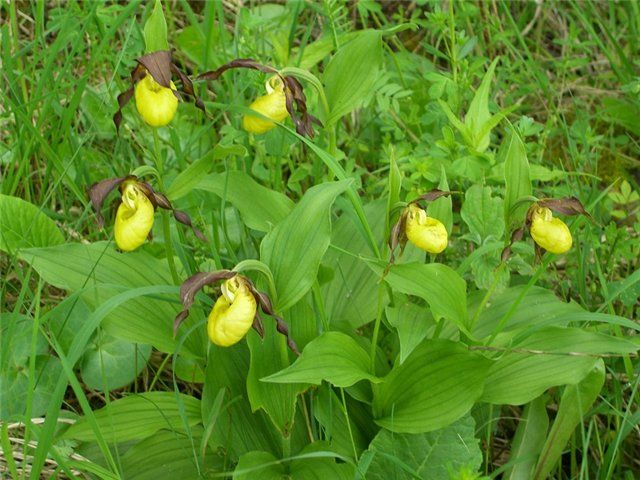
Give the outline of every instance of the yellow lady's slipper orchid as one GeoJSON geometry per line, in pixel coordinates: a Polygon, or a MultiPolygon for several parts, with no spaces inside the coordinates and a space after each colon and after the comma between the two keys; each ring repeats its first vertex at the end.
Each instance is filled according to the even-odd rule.
{"type": "Polygon", "coordinates": [[[428,217],[426,211],[421,208],[417,205],[412,203],[408,207],[405,230],[406,236],[415,246],[429,253],[436,254],[441,252],[448,246],[448,235],[445,227],[442,222],[432,217],[428,217]]]}
{"type": "Polygon", "coordinates": [[[176,87],[174,83],[170,82],[171,88],[167,88],[156,82],[150,74],[146,74],[135,86],[135,97],[136,107],[140,115],[147,124],[153,127],[159,127],[167,125],[173,118],[176,112],[178,105],[178,99],[175,93],[176,87]]]}
{"type": "Polygon", "coordinates": [[[248,132],[256,134],[263,134],[275,128],[276,124],[273,121],[280,122],[286,119],[289,115],[286,104],[286,96],[284,92],[284,86],[281,80],[277,77],[273,77],[266,82],[266,86],[267,94],[256,99],[249,107],[251,109],[273,120],[269,121],[252,115],[245,115],[243,118],[243,128],[248,132]],[[275,88],[273,85],[275,79],[275,88]]]}
{"type": "Polygon", "coordinates": [[[558,218],[554,218],[552,212],[549,208],[541,207],[536,207],[531,219],[530,233],[535,242],[546,251],[558,254],[564,253],[570,249],[572,245],[572,238],[570,230],[564,222],[558,218]]]}
{"type": "Polygon", "coordinates": [[[233,345],[241,340],[252,326],[257,309],[257,302],[246,280],[239,274],[225,281],[222,287],[222,294],[217,300],[208,318],[208,336],[214,344],[226,347],[233,345]]]}
{"type": "Polygon", "coordinates": [[[122,202],[119,206],[116,215],[114,233],[116,243],[119,248],[124,251],[133,251],[144,243],[153,225],[154,219],[154,206],[135,181],[128,181],[123,187],[122,198],[122,202]]]}

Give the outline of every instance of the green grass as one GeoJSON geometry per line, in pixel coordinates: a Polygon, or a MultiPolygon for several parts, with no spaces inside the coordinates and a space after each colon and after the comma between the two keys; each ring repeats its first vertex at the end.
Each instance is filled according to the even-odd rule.
{"type": "MultiPolygon", "coordinates": [[[[350,81],[350,70],[340,71],[341,87],[362,96],[361,104],[332,125],[317,128],[313,140],[295,136],[289,122],[265,136],[249,136],[241,129],[241,115],[263,89],[265,74],[233,69],[213,83],[196,82],[196,91],[206,101],[206,115],[185,100],[171,126],[153,131],[141,121],[132,102],[126,107],[119,135],[112,124],[117,94],[127,88],[129,72],[144,49],[143,24],[152,9],[151,2],[4,2],[0,7],[0,59],[3,88],[0,109],[0,194],[26,199],[56,224],[68,245],[111,240],[112,226],[99,230],[85,190],[96,181],[127,174],[144,166],[159,170],[159,180],[146,176],[160,190],[196,161],[215,151],[203,175],[239,171],[297,203],[312,186],[349,177],[354,181],[331,209],[334,233],[340,220],[352,226],[361,244],[335,237],[305,298],[282,316],[292,325],[294,338],[304,346],[325,327],[345,331],[350,325],[334,323],[327,284],[340,277],[351,283],[352,270],[333,270],[329,258],[387,260],[386,234],[395,221],[395,202],[409,200],[439,185],[443,170],[452,191],[453,244],[436,260],[459,272],[478,305],[495,280],[499,292],[504,286],[495,271],[501,246],[486,247],[496,254],[480,266],[480,245],[473,241],[461,213],[471,186],[491,186],[494,197],[504,195],[499,148],[512,127],[519,129],[532,170],[533,194],[539,198],[579,197],[595,219],[564,217],[574,233],[574,248],[566,255],[534,261],[530,240],[514,248],[509,285],[538,285],[587,310],[639,322],[639,199],[631,193],[640,192],[640,5],[637,1],[469,2],[347,2],[330,0],[287,4],[167,1],[164,5],[175,61],[193,77],[236,58],[252,58],[269,65],[301,68],[322,79],[332,56],[351,39],[351,32],[368,28],[382,30],[382,70],[362,94],[350,81]],[[492,131],[489,150],[473,153],[438,104],[440,98],[461,119],[492,60],[499,58],[489,96],[490,112],[515,107],[492,131]],[[390,187],[392,158],[403,178],[395,199],[390,187]]],[[[145,451],[164,453],[151,435],[115,444],[95,412],[129,394],[150,391],[175,392],[179,422],[161,433],[183,456],[175,456],[206,479],[235,469],[238,461],[236,438],[222,445],[207,442],[214,420],[224,424],[226,409],[246,403],[247,345],[220,360],[225,378],[217,378],[203,359],[214,359],[214,347],[194,347],[204,335],[201,321],[186,324],[174,353],[154,347],[129,385],[97,390],[86,385],[81,357],[100,347],[97,334],[109,339],[118,331],[100,322],[133,298],[152,299],[176,312],[179,307],[176,285],[197,271],[232,268],[242,260],[263,258],[260,245],[265,232],[250,227],[242,209],[224,195],[198,190],[175,200],[177,208],[187,211],[210,241],[204,244],[166,216],[155,224],[152,241],[142,249],[162,266],[175,255],[175,268],[156,272],[162,280],[150,285],[108,280],[111,297],[80,298],[80,289],[48,282],[26,258],[11,248],[0,253],[0,329],[2,381],[6,385],[18,335],[27,324],[20,373],[27,381],[22,414],[9,418],[0,411],[0,478],[30,478],[32,466],[44,478],[71,478],[77,468],[98,478],[125,478],[145,451]],[[63,437],[69,422],[82,416],[92,429],[95,443],[63,437]],[[204,425],[191,423],[178,391],[202,399],[204,425]],[[57,400],[41,406],[41,381],[57,400]],[[222,389],[231,393],[220,405],[216,399],[222,389]],[[190,357],[182,353],[192,347],[205,349],[190,357]],[[76,302],[83,304],[88,316],[80,316],[76,302]]],[[[605,385],[572,434],[551,478],[631,479],[639,476],[638,356],[628,353],[606,357],[605,385]]],[[[301,437],[318,441],[333,438],[332,428],[345,434],[343,449],[332,446],[335,456],[360,465],[377,430],[362,399],[371,394],[366,388],[333,389],[326,383],[297,397],[296,424],[305,426],[301,437]],[[327,401],[331,413],[321,413],[320,398],[327,401]]],[[[479,404],[473,410],[482,456],[481,472],[494,479],[509,466],[509,454],[524,406],[479,404]]],[[[369,302],[374,317],[348,332],[361,340],[378,376],[386,375],[398,351],[398,340],[384,310],[386,299],[399,293],[384,283],[376,284],[369,302]]],[[[598,323],[591,320],[571,325],[627,339],[634,333],[627,325],[598,323]]],[[[305,456],[303,439],[285,436],[273,458],[305,456]]],[[[308,78],[302,81],[311,114],[326,119],[323,100],[308,78]]],[[[552,424],[564,389],[558,386],[546,391],[547,410],[552,424]]],[[[81,286],[85,296],[104,263],[100,255],[81,286]]],[[[448,332],[449,325],[428,335],[467,341],[448,332]]],[[[305,459],[285,464],[292,471],[314,463],[305,459]]],[[[110,368],[101,358],[98,368],[103,385],[110,368]]],[[[104,209],[107,219],[114,217],[113,194],[104,209]]],[[[258,464],[245,456],[238,465],[248,469],[258,464]]],[[[250,444],[258,451],[271,440],[259,439],[250,444]]],[[[256,274],[259,289],[267,290],[267,282],[256,274]]],[[[264,432],[273,426],[263,412],[264,432]]],[[[400,454],[392,463],[405,471],[400,454]]],[[[294,362],[286,353],[276,361],[294,362]]]]}

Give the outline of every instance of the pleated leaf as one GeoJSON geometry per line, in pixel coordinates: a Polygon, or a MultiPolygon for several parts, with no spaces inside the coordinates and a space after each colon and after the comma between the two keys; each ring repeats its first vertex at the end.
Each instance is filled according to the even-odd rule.
{"type": "Polygon", "coordinates": [[[261,260],[269,266],[273,274],[278,295],[276,305],[277,310],[282,312],[294,305],[313,285],[323,256],[329,245],[331,229],[330,214],[331,206],[337,197],[349,187],[351,180],[321,184],[309,189],[290,214],[272,231],[265,236],[260,246],[261,260]]]}
{"type": "Polygon", "coordinates": [[[377,424],[393,432],[410,433],[423,433],[439,429],[447,426],[467,413],[481,395],[487,372],[492,362],[481,355],[471,352],[460,344],[445,340],[426,340],[416,348],[402,364],[396,364],[381,384],[374,387],[374,398],[373,409],[377,424]]]}
{"type": "MultiPolygon", "coordinates": [[[[183,433],[185,429],[181,413],[183,411],[189,425],[195,425],[201,421],[200,400],[184,394],[179,394],[179,404],[175,392],[149,392],[141,394],[132,395],[113,401],[108,405],[94,412],[94,416],[102,434],[108,441],[117,443],[139,439],[143,439],[161,430],[179,431],[183,433]]],[[[89,422],[81,419],[67,430],[62,437],[82,441],[90,441],[95,440],[95,434],[89,422]]]]}

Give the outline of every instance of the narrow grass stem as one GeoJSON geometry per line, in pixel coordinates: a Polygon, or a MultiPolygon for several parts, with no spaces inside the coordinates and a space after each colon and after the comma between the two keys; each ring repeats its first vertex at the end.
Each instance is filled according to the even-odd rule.
{"type": "MultiPolygon", "coordinates": [[[[175,263],[172,245],[169,217],[169,213],[164,210],[161,211],[164,242],[167,261],[174,285],[180,284],[180,280],[177,271],[175,263]]],[[[161,192],[165,192],[163,178],[164,171],[163,168],[163,161],[160,149],[160,144],[157,129],[152,127],[154,143],[154,157],[156,168],[158,172],[158,185],[161,192]]]]}

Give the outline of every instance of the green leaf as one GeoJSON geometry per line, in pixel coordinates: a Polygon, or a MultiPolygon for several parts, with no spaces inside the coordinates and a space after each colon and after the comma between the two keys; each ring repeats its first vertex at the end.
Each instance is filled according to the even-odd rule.
{"type": "Polygon", "coordinates": [[[234,471],[233,480],[253,480],[258,478],[266,480],[284,480],[286,477],[285,465],[283,461],[277,459],[273,454],[262,451],[253,451],[245,454],[241,457],[234,471]]]}
{"type": "Polygon", "coordinates": [[[535,399],[527,405],[519,421],[509,457],[510,461],[513,465],[504,473],[505,480],[529,480],[546,438],[549,422],[548,416],[546,410],[546,403],[544,395],[535,399]]]}
{"type": "Polygon", "coordinates": [[[267,382],[284,383],[309,383],[318,385],[325,380],[338,387],[348,387],[361,380],[367,379],[375,383],[381,380],[369,373],[369,357],[367,353],[354,339],[343,333],[337,332],[325,332],[307,345],[299,358],[289,367],[277,373],[262,379],[267,382]]]}
{"type": "Polygon", "coordinates": [[[200,472],[204,469],[200,458],[193,452],[193,445],[197,445],[202,434],[202,428],[194,427],[192,437],[171,431],[161,430],[134,445],[126,451],[121,460],[123,478],[135,480],[152,480],[176,478],[201,478],[200,472]]]}
{"type": "Polygon", "coordinates": [[[285,311],[296,303],[313,285],[323,256],[329,245],[331,229],[330,214],[331,206],[337,197],[349,187],[351,180],[320,184],[309,189],[290,214],[272,231],[265,236],[260,246],[261,260],[267,264],[273,273],[277,292],[276,310],[285,311]]]}
{"type": "MultiPolygon", "coordinates": [[[[427,211],[430,216],[439,220],[443,223],[449,235],[451,235],[453,222],[452,204],[452,200],[450,195],[446,196],[443,196],[430,203],[428,206],[427,211]]],[[[443,191],[449,191],[449,186],[444,165],[441,165],[441,176],[438,188],[443,191]]]]}
{"type": "Polygon", "coordinates": [[[204,177],[195,188],[211,192],[231,203],[240,213],[244,222],[248,227],[258,231],[267,232],[271,230],[287,216],[293,208],[294,203],[285,195],[262,186],[247,174],[240,171],[229,171],[224,174],[215,174],[204,177]]]}
{"type": "MultiPolygon", "coordinates": [[[[113,401],[106,406],[94,412],[95,419],[103,435],[111,442],[118,443],[133,440],[146,438],[160,430],[169,430],[174,433],[184,431],[185,427],[181,415],[182,408],[190,427],[201,422],[200,400],[187,395],[170,392],[149,392],[141,394],[135,394],[113,401]],[[179,395],[180,406],[177,397],[179,395]]],[[[95,434],[89,422],[82,418],[72,426],[63,434],[63,438],[74,439],[80,441],[95,441],[95,434]]]]}
{"type": "Polygon", "coordinates": [[[297,394],[305,389],[306,385],[284,384],[277,384],[261,382],[260,379],[289,366],[286,342],[283,336],[276,332],[275,322],[269,321],[264,324],[265,335],[262,340],[254,331],[247,336],[247,341],[251,355],[249,371],[246,381],[248,397],[253,411],[262,408],[268,415],[283,436],[289,436],[292,429],[295,415],[297,394]]]}
{"type": "Polygon", "coordinates": [[[488,239],[501,240],[504,231],[503,208],[503,200],[497,197],[492,197],[491,187],[478,185],[473,185],[465,192],[465,201],[461,209],[461,216],[467,225],[473,237],[472,238],[478,245],[482,244],[488,239]]]}
{"type": "Polygon", "coordinates": [[[533,480],[542,480],[548,478],[556,463],[559,459],[567,443],[571,437],[578,423],[583,421],[589,409],[596,399],[604,383],[605,377],[605,369],[604,362],[600,359],[584,379],[575,385],[569,385],[565,390],[562,396],[557,414],[550,432],[546,440],[533,476],[533,480]]]}
{"type": "Polygon", "coordinates": [[[162,50],[169,50],[169,46],[167,38],[167,26],[160,0],[155,0],[153,11],[147,20],[144,27],[144,36],[146,48],[146,53],[162,50]]]}
{"type": "Polygon", "coordinates": [[[411,353],[426,337],[428,330],[434,326],[434,322],[432,317],[426,309],[407,301],[395,307],[386,307],[385,311],[387,319],[392,326],[397,329],[400,346],[400,363],[402,363],[411,353]]]}
{"type": "Polygon", "coordinates": [[[64,242],[64,238],[54,222],[44,214],[40,208],[19,198],[0,194],[0,250],[9,253],[14,252],[19,249],[37,247],[43,247],[57,245],[64,242]]]}
{"type": "Polygon", "coordinates": [[[491,367],[482,397],[482,401],[497,404],[521,405],[530,401],[552,386],[579,383],[598,362],[596,355],[609,353],[624,354],[635,352],[639,347],[632,342],[599,333],[590,332],[575,328],[546,327],[518,343],[507,347],[508,353],[501,355],[491,367]]]}
{"type": "Polygon", "coordinates": [[[323,79],[329,110],[324,125],[332,125],[345,115],[362,105],[365,99],[372,95],[372,90],[381,69],[383,57],[382,52],[382,33],[375,30],[363,30],[354,39],[342,45],[327,65],[324,71],[323,79]]]}
{"type": "MultiPolygon", "coordinates": [[[[473,332],[474,337],[480,339],[490,335],[498,325],[505,315],[510,314],[501,331],[506,332],[531,328],[550,323],[562,326],[567,325],[573,316],[584,311],[575,303],[566,303],[557,298],[552,291],[539,287],[528,288],[523,285],[508,288],[502,292],[490,298],[490,302],[480,315],[476,326],[473,332]],[[517,308],[511,313],[512,306],[518,302],[517,308]]],[[[472,300],[469,310],[474,312],[477,307],[476,303],[484,296],[485,292],[479,292],[472,300]]]]}
{"type": "MultiPolygon", "coordinates": [[[[173,284],[166,262],[151,256],[143,251],[119,253],[110,245],[104,242],[89,244],[68,244],[48,248],[23,250],[20,257],[31,264],[45,281],[59,288],[75,292],[82,292],[82,299],[94,310],[108,299],[131,288],[173,284]]],[[[103,320],[102,325],[109,334],[134,343],[149,344],[164,352],[173,353],[176,342],[173,336],[173,321],[180,309],[177,286],[175,295],[167,296],[141,297],[134,298],[120,305],[103,320]]],[[[204,350],[207,343],[205,329],[200,329],[190,334],[182,348],[181,353],[197,357],[204,357],[204,350]]],[[[185,325],[193,325],[194,319],[189,319],[185,325]]]]}
{"type": "Polygon", "coordinates": [[[504,175],[506,187],[504,207],[505,223],[507,227],[507,231],[510,232],[524,225],[526,212],[529,206],[527,203],[522,203],[515,206],[519,200],[532,195],[532,189],[530,177],[529,164],[526,153],[525,145],[514,128],[511,128],[509,133],[503,142],[498,153],[498,163],[504,162],[504,175]]]}
{"type": "Polygon", "coordinates": [[[475,437],[475,423],[469,414],[444,428],[427,433],[415,434],[401,434],[382,429],[371,442],[368,452],[374,456],[366,471],[366,480],[412,480],[416,478],[432,480],[448,480],[459,477],[454,474],[464,471],[476,472],[482,463],[482,455],[478,441],[475,437]]]}
{"type": "MultiPolygon", "coordinates": [[[[393,265],[384,279],[392,288],[398,292],[423,298],[428,304],[435,319],[444,318],[453,322],[465,332],[469,320],[466,307],[466,283],[455,271],[446,265],[434,263],[428,264],[409,263],[393,265]]],[[[384,267],[370,262],[369,265],[377,274],[382,275],[384,267]]]]}
{"type": "Polygon", "coordinates": [[[445,340],[427,340],[417,347],[402,364],[396,364],[381,384],[374,387],[374,398],[373,409],[377,424],[393,432],[410,433],[423,433],[439,429],[447,426],[467,413],[481,395],[485,378],[492,362],[483,356],[471,352],[461,344],[445,340]]]}
{"type": "MultiPolygon", "coordinates": [[[[379,287],[379,277],[360,259],[337,249],[329,248],[323,260],[323,264],[333,269],[333,276],[331,280],[322,285],[322,293],[327,317],[331,323],[332,328],[340,330],[359,327],[374,320],[378,310],[377,302],[371,300],[377,298],[379,287]]],[[[366,241],[352,217],[348,215],[343,215],[333,224],[331,244],[356,255],[367,255],[371,253],[366,241]]],[[[385,220],[384,201],[377,201],[369,204],[364,207],[365,214],[370,223],[375,236],[379,239],[383,234],[385,220]]],[[[383,300],[386,304],[386,294],[383,300]]]]}
{"type": "Polygon", "coordinates": [[[470,132],[473,138],[473,142],[471,146],[478,152],[483,152],[489,147],[490,139],[490,130],[485,132],[483,130],[488,121],[492,118],[489,109],[489,95],[494,72],[499,58],[495,58],[484,76],[480,86],[476,92],[465,117],[465,125],[470,132]]]}
{"type": "Polygon", "coordinates": [[[151,353],[151,347],[147,345],[139,345],[117,339],[100,331],[89,345],[83,357],[81,364],[81,370],[82,380],[89,388],[100,391],[114,390],[125,386],[133,382],[140,372],[145,368],[151,353]]]}
{"type": "MultiPolygon", "coordinates": [[[[370,408],[359,402],[347,403],[347,409],[345,413],[345,407],[332,386],[326,384],[319,387],[313,395],[313,415],[323,429],[324,437],[329,443],[331,451],[350,458],[354,457],[354,447],[357,452],[361,452],[366,448],[371,438],[362,432],[355,422],[356,415],[361,411],[366,410],[366,422],[371,425],[370,408]]],[[[351,400],[351,396],[344,396],[347,401],[351,400]]]]}
{"type": "MultiPolygon", "coordinates": [[[[29,363],[32,352],[33,320],[29,317],[7,313],[0,313],[0,420],[5,421],[20,420],[26,412],[27,399],[30,387],[30,376],[29,363]]],[[[31,394],[31,416],[40,416],[45,412],[52,397],[52,392],[59,377],[62,373],[61,365],[58,359],[49,355],[47,341],[37,329],[33,345],[33,353],[36,357],[34,375],[37,381],[31,394]]]]}
{"type": "Polygon", "coordinates": [[[222,447],[229,452],[229,457],[233,461],[250,451],[261,450],[279,454],[282,437],[276,430],[266,414],[261,409],[253,413],[248,398],[246,385],[249,369],[249,350],[246,343],[242,342],[227,348],[214,347],[210,349],[206,370],[206,376],[203,394],[203,418],[208,420],[215,406],[215,400],[222,389],[225,393],[223,406],[212,429],[208,443],[213,450],[222,447]]]}

